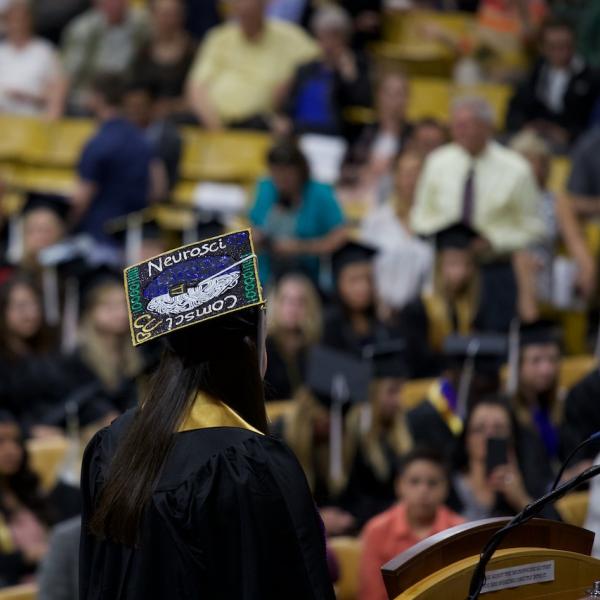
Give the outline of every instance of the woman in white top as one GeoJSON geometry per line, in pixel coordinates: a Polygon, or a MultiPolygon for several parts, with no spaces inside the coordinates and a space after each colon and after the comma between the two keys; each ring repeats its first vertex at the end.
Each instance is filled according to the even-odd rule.
{"type": "Polygon", "coordinates": [[[0,112],[24,115],[44,116],[48,118],[57,118],[62,115],[67,87],[57,52],[50,43],[34,36],[31,8],[27,0],[12,0],[5,13],[6,37],[0,45],[0,112]]]}
{"type": "Polygon", "coordinates": [[[361,239],[379,250],[375,263],[375,276],[378,293],[385,307],[395,313],[420,294],[429,277],[432,268],[433,254],[431,247],[413,234],[409,227],[409,216],[412,206],[416,185],[423,162],[421,155],[408,151],[400,156],[397,162],[394,178],[394,191],[391,198],[383,205],[373,210],[364,220],[361,229],[361,239]]]}

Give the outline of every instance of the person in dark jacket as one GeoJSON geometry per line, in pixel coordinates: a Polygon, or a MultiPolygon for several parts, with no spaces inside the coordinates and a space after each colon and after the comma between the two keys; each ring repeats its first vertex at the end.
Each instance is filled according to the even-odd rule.
{"type": "Polygon", "coordinates": [[[527,79],[518,89],[511,101],[507,118],[507,129],[512,132],[525,128],[532,128],[544,136],[555,148],[564,150],[587,128],[598,93],[598,76],[575,51],[575,33],[570,24],[560,20],[553,19],[546,22],[542,30],[541,39],[541,58],[534,66],[527,79]]]}

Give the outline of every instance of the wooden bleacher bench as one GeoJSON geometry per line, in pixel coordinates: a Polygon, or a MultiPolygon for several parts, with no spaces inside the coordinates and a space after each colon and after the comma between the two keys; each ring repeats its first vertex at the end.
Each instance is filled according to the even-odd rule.
{"type": "Polygon", "coordinates": [[[31,468],[40,478],[42,486],[45,490],[51,490],[56,483],[59,475],[60,468],[64,461],[69,447],[68,439],[61,437],[45,439],[31,439],[26,442],[27,449],[29,456],[29,463],[31,468]]]}
{"type": "Polygon", "coordinates": [[[0,589],[0,600],[36,600],[38,593],[38,588],[36,584],[25,584],[23,585],[13,586],[8,588],[0,589]]]}
{"type": "Polygon", "coordinates": [[[338,562],[340,573],[340,578],[335,585],[336,595],[337,600],[356,600],[358,596],[359,574],[359,565],[361,549],[361,542],[359,538],[347,536],[341,536],[328,539],[328,545],[331,551],[333,551],[338,562]]]}

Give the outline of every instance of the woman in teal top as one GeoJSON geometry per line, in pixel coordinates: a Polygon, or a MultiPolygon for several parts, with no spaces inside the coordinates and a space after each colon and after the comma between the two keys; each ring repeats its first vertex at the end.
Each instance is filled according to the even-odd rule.
{"type": "Polygon", "coordinates": [[[301,271],[318,284],[320,256],[330,254],[343,244],[346,238],[346,231],[343,214],[331,186],[311,180],[307,160],[295,143],[286,140],[278,142],[272,147],[268,155],[269,177],[259,181],[254,205],[249,214],[259,249],[259,269],[263,285],[289,271],[301,271]]]}

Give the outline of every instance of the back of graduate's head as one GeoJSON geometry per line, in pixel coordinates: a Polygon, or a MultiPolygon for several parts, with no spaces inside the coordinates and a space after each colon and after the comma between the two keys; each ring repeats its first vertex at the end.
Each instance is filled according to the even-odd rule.
{"type": "Polygon", "coordinates": [[[252,426],[266,433],[268,429],[264,400],[262,376],[263,353],[262,308],[254,307],[194,326],[175,331],[164,338],[164,350],[158,367],[152,378],[148,394],[142,399],[141,406],[115,454],[107,481],[91,523],[92,533],[129,545],[138,543],[138,530],[143,511],[151,495],[173,441],[173,435],[182,425],[198,393],[204,393],[227,404],[252,426]]]}
{"type": "Polygon", "coordinates": [[[433,449],[426,447],[417,447],[404,455],[397,464],[395,489],[397,497],[403,502],[410,518],[420,521],[425,521],[435,518],[438,508],[443,505],[447,498],[449,489],[449,469],[442,455],[433,449]]]}

